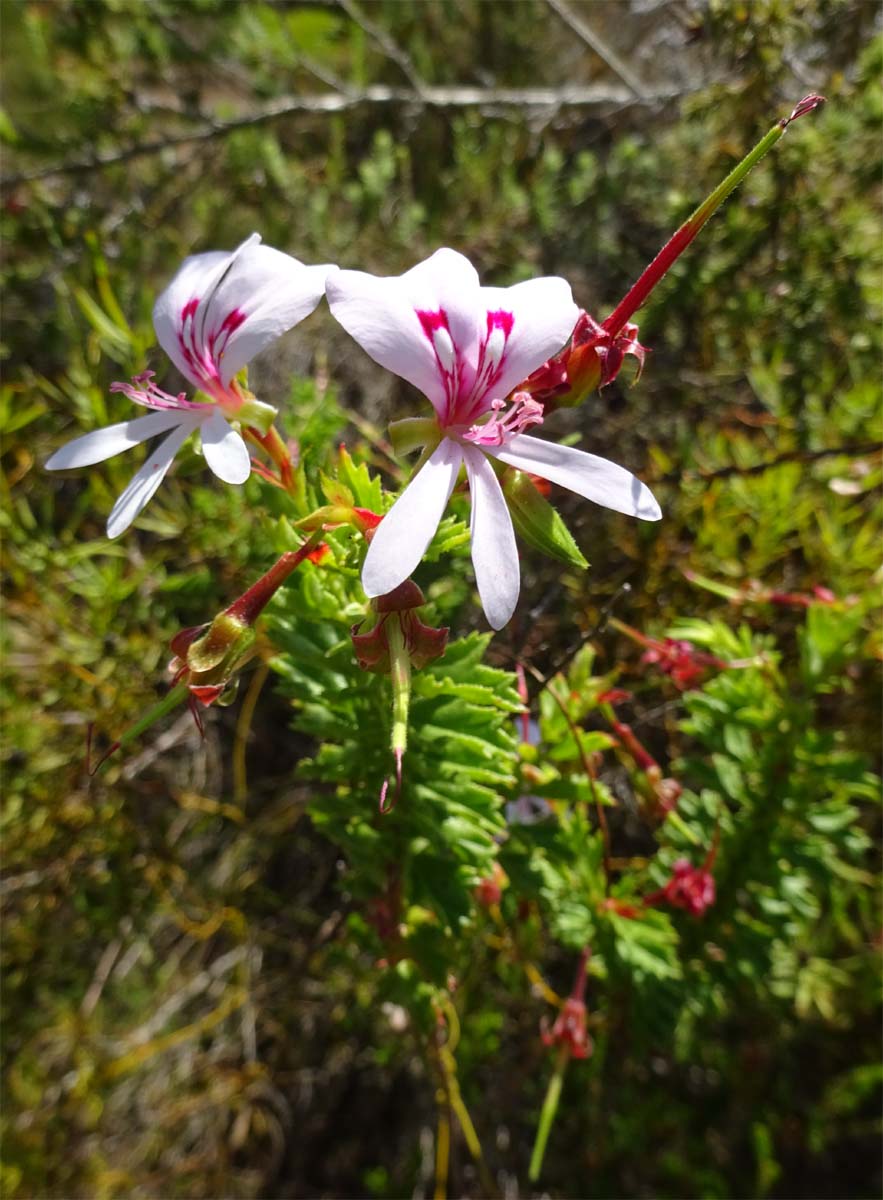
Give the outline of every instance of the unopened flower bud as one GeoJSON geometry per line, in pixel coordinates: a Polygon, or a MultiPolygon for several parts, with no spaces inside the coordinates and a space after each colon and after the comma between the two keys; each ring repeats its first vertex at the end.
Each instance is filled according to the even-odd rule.
{"type": "Polygon", "coordinates": [[[371,621],[372,617],[352,627],[351,636],[359,666],[372,672],[385,674],[391,671],[389,632],[389,622],[393,620],[399,627],[412,669],[420,669],[444,653],[450,628],[436,628],[428,626],[419,620],[414,610],[426,602],[422,592],[412,580],[406,580],[391,592],[376,598],[370,604],[376,614],[373,626],[362,632],[371,621]]]}
{"type": "Polygon", "coordinates": [[[492,875],[482,879],[475,888],[474,895],[478,904],[487,908],[500,903],[503,889],[508,882],[507,875],[498,862],[494,862],[492,875]]]}

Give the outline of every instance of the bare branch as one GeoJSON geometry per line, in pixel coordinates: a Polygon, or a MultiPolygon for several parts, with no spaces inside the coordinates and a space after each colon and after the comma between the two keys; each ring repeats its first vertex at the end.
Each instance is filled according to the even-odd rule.
{"type": "MultiPolygon", "coordinates": [[[[255,126],[290,115],[303,114],[322,115],[346,111],[365,105],[444,109],[479,108],[488,111],[514,108],[556,111],[563,109],[576,109],[601,112],[629,106],[635,102],[631,93],[620,88],[591,85],[559,88],[491,89],[471,87],[427,87],[419,94],[410,90],[377,85],[344,94],[336,93],[284,97],[258,110],[225,121],[213,120],[200,129],[112,151],[0,178],[0,186],[7,187],[60,175],[84,173],[177,147],[222,138],[230,131],[255,126]]],[[[676,98],[675,92],[642,97],[641,103],[655,104],[676,98]]]]}

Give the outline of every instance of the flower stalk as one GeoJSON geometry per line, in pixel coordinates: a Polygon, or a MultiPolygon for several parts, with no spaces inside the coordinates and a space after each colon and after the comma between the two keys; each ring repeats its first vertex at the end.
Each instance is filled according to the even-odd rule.
{"type": "Polygon", "coordinates": [[[411,675],[411,663],[400,621],[388,622],[387,636],[390,660],[390,678],[393,696],[391,747],[395,762],[395,792],[391,802],[387,802],[387,783],[384,784],[380,802],[381,813],[389,811],[397,802],[401,792],[403,759],[407,746],[408,717],[410,705],[411,675]]]}
{"type": "Polygon", "coordinates": [[[570,1057],[567,1047],[561,1044],[558,1049],[555,1062],[555,1067],[544,1099],[529,1168],[529,1179],[531,1183],[536,1183],[540,1176],[547,1143],[558,1109],[564,1077],[570,1057]]]}
{"type": "Polygon", "coordinates": [[[819,107],[826,101],[821,95],[811,94],[800,101],[787,118],[780,119],[730,173],[693,212],[660,251],[612,312],[602,323],[603,329],[612,339],[621,333],[632,316],[645,302],[652,291],[714,213],[757,164],[780,139],[793,121],[819,107]]]}
{"type": "Polygon", "coordinates": [[[594,1046],[586,1030],[587,1013],[584,998],[586,986],[588,962],[591,952],[587,945],[580,954],[572,989],[551,1031],[543,1031],[543,1040],[546,1045],[557,1045],[555,1064],[544,1099],[529,1168],[529,1181],[536,1184],[541,1171],[548,1139],[558,1110],[565,1072],[571,1058],[585,1059],[591,1055],[594,1046]]]}

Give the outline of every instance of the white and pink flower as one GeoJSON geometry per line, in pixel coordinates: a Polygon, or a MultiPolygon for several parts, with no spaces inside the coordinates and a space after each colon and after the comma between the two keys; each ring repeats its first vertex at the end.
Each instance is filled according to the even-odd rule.
{"type": "Polygon", "coordinates": [[[428,456],[373,535],[361,578],[368,596],[385,595],[409,577],[419,563],[440,522],[462,467],[466,469],[471,495],[472,558],[480,597],[490,625],[499,630],[515,611],[520,585],[519,563],[511,518],[491,458],[548,480],[611,509],[648,520],[658,520],[662,512],[648,488],[626,470],[600,457],[525,435],[526,428],[543,423],[543,406],[515,388],[568,342],[579,315],[567,282],[557,277],[538,278],[507,288],[483,288],[469,260],[451,249],[442,249],[401,276],[380,278],[362,272],[334,270],[327,279],[327,297],[334,316],[375,361],[418,387],[434,406],[436,419],[426,443],[428,456]]]}
{"type": "Polygon", "coordinates": [[[250,457],[243,438],[231,422],[256,423],[255,416],[272,419],[273,409],[256,401],[236,383],[236,374],[271,342],[310,314],[322,299],[330,266],[305,266],[296,259],[263,244],[255,232],[233,252],[215,251],[188,257],[154,306],[153,319],[158,342],[184,377],[209,399],[191,402],[183,392],[174,396],[157,388],[149,371],[135,377],[131,384],[114,383],[111,389],[154,411],[147,415],[81,436],[60,449],[45,464],[51,471],[99,463],[158,435],[166,434],[118,499],[107,521],[107,536],[116,537],[130,526],[157,490],[179,448],[198,429],[203,453],[210,470],[226,483],[242,484],[251,473],[250,457]]]}

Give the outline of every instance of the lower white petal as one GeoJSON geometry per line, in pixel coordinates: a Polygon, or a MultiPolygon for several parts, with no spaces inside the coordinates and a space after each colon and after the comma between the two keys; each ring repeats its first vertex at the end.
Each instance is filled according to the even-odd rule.
{"type": "Polygon", "coordinates": [[[150,455],[118,499],[112,510],[107,523],[107,535],[111,538],[117,537],[127,529],[140,513],[152,497],[162,481],[176,453],[195,427],[191,420],[180,424],[150,455]]]}
{"type": "Polygon", "coordinates": [[[477,586],[485,614],[493,629],[501,629],[510,619],[518,601],[520,582],[519,560],[511,518],[496,474],[481,452],[473,447],[464,447],[463,452],[471,493],[471,551],[477,586]]]}
{"type": "Polygon", "coordinates": [[[130,448],[179,424],[182,412],[175,410],[151,413],[151,414],[88,433],[71,441],[54,453],[45,464],[47,470],[57,470],[87,466],[104,461],[130,448]]]}
{"type": "Polygon", "coordinates": [[[485,451],[507,464],[545,479],[612,510],[650,521],[661,520],[661,510],[650,489],[625,469],[603,458],[572,448],[524,435],[517,435],[501,447],[485,446],[485,451]]]}
{"type": "Polygon", "coordinates": [[[228,424],[220,410],[215,410],[200,426],[201,443],[206,462],[214,474],[223,481],[230,484],[242,484],[248,479],[251,469],[249,452],[241,435],[228,424]]]}
{"type": "Polygon", "coordinates": [[[362,584],[369,597],[387,594],[410,576],[419,563],[438,526],[454,487],[463,457],[463,449],[451,440],[444,439],[409,484],[378,526],[371,541],[362,572],[362,584]]]}

